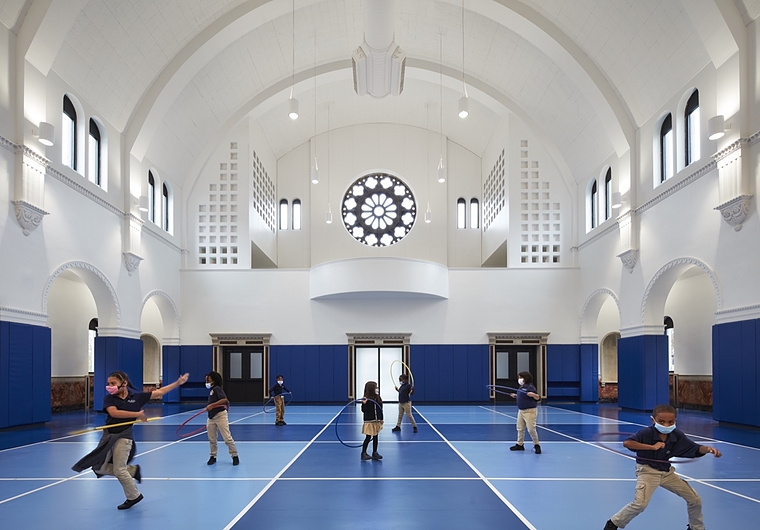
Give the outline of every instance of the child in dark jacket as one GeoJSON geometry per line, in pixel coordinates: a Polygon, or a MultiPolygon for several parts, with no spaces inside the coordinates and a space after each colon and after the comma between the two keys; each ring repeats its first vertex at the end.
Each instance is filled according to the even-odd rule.
{"type": "Polygon", "coordinates": [[[383,458],[377,451],[378,445],[378,435],[383,427],[383,419],[382,400],[379,393],[379,389],[376,382],[372,381],[368,381],[365,385],[361,408],[363,413],[364,422],[361,433],[366,435],[362,447],[361,460],[379,460],[383,458]],[[371,457],[367,452],[370,439],[373,444],[373,452],[371,457]]]}

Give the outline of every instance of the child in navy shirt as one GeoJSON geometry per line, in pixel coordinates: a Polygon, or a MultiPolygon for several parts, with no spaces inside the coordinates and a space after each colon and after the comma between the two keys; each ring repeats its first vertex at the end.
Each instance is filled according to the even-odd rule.
{"type": "Polygon", "coordinates": [[[518,373],[518,383],[520,387],[517,392],[509,395],[517,399],[518,413],[516,428],[518,433],[516,445],[509,448],[513,451],[524,451],[524,436],[526,425],[534,445],[535,454],[541,454],[541,449],[536,429],[537,409],[537,402],[541,399],[533,383],[532,375],[525,371],[518,373]]]}

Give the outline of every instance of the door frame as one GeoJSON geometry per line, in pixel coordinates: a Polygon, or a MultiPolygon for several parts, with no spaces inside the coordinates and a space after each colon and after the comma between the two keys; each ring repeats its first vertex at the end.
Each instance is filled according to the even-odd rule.
{"type": "Polygon", "coordinates": [[[356,387],[355,383],[356,375],[356,347],[381,347],[386,346],[402,348],[402,360],[408,366],[410,366],[410,338],[413,333],[346,333],[348,340],[348,376],[347,380],[348,390],[348,396],[350,400],[355,399],[354,391],[356,387]]]}
{"type": "MultiPolygon", "coordinates": [[[[536,350],[536,360],[537,372],[534,376],[534,384],[537,388],[537,392],[542,399],[546,399],[546,382],[547,378],[546,369],[546,346],[549,332],[532,332],[521,333],[499,332],[487,332],[489,340],[489,385],[496,385],[496,345],[534,347],[536,350]]],[[[496,393],[491,386],[489,393],[490,399],[496,400],[496,393]]]]}
{"type": "Polygon", "coordinates": [[[263,390],[262,401],[266,401],[269,397],[268,392],[270,387],[269,380],[270,351],[271,333],[236,333],[232,334],[228,333],[210,333],[213,348],[212,359],[212,369],[223,374],[224,348],[229,346],[250,347],[262,347],[263,390]]]}

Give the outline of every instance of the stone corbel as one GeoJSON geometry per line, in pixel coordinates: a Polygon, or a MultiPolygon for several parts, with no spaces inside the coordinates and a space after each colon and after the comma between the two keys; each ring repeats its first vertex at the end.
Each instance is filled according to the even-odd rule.
{"type": "Polygon", "coordinates": [[[24,235],[27,236],[39,226],[44,216],[49,213],[28,203],[25,201],[19,200],[17,201],[13,201],[16,218],[23,231],[24,235]]]}
{"type": "Polygon", "coordinates": [[[617,257],[620,258],[623,265],[629,271],[627,272],[632,273],[635,266],[637,262],[639,250],[637,249],[630,249],[618,255],[617,257]]]}
{"type": "Polygon", "coordinates": [[[741,195],[716,207],[713,209],[720,211],[724,220],[736,231],[741,230],[744,221],[749,213],[749,209],[753,195],[741,195]]]}
{"type": "Polygon", "coordinates": [[[131,252],[125,252],[123,253],[125,265],[127,269],[129,275],[131,276],[133,272],[137,270],[143,258],[131,252]]]}

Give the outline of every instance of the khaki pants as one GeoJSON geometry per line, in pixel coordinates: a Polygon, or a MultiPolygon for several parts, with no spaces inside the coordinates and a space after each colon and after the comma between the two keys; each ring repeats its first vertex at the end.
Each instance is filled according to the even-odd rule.
{"type": "Polygon", "coordinates": [[[285,409],[284,398],[282,395],[274,396],[274,400],[276,411],[276,422],[284,422],[284,411],[285,409]]]}
{"type": "Polygon", "coordinates": [[[405,414],[408,416],[414,428],[417,426],[411,411],[412,405],[411,401],[404,403],[399,403],[399,409],[397,423],[397,427],[400,427],[402,422],[403,416],[405,414]]]}
{"type": "Polygon", "coordinates": [[[136,466],[128,465],[127,461],[132,448],[133,440],[125,438],[121,438],[116,441],[111,450],[111,454],[106,456],[106,462],[110,460],[114,463],[105,463],[97,472],[103,475],[111,475],[116,477],[121,485],[128,500],[133,500],[141,496],[133,478],[136,470],[136,466]]]}
{"type": "Polygon", "coordinates": [[[517,428],[517,445],[523,445],[526,425],[534,445],[539,445],[539,441],[536,428],[537,408],[531,408],[529,409],[519,410],[518,413],[516,428],[517,428]]]}
{"type": "Polygon", "coordinates": [[[689,484],[677,475],[673,467],[667,472],[657,470],[647,465],[637,464],[636,468],[637,482],[634,500],[623,508],[610,519],[618,527],[623,528],[635,517],[646,509],[655,490],[660,486],[683,498],[687,504],[689,524],[692,530],[704,530],[701,499],[689,484]]]}
{"type": "Polygon", "coordinates": [[[210,456],[216,457],[218,452],[217,437],[217,433],[221,433],[222,438],[227,446],[230,455],[233,457],[237,456],[238,454],[235,444],[230,432],[228,418],[228,412],[225,410],[218,413],[212,418],[208,418],[206,424],[208,437],[210,444],[210,456]]]}

